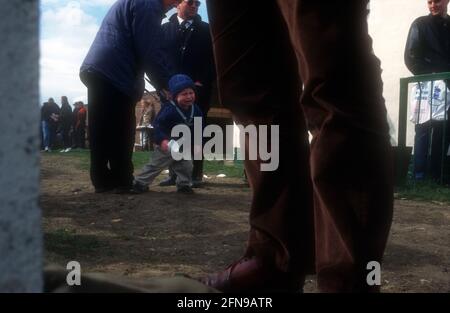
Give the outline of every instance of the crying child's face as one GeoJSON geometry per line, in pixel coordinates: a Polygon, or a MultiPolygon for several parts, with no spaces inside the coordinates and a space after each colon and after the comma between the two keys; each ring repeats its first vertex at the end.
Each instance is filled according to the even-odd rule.
{"type": "Polygon", "coordinates": [[[177,95],[176,100],[178,104],[179,105],[184,108],[188,108],[188,107],[192,106],[195,101],[195,93],[193,89],[191,88],[187,88],[185,89],[177,95]]]}

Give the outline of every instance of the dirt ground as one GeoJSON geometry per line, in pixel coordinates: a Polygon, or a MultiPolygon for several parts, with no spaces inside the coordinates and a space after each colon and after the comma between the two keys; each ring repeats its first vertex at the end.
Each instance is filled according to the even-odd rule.
{"type": "MultiPolygon", "coordinates": [[[[68,156],[61,157],[56,154],[45,154],[41,161],[41,193],[40,202],[43,209],[43,225],[45,234],[46,262],[63,266],[73,259],[80,262],[83,272],[102,272],[141,278],[167,276],[182,273],[197,276],[222,269],[239,257],[244,250],[248,227],[248,210],[251,199],[250,189],[239,178],[210,178],[205,188],[197,189],[195,195],[181,195],[176,193],[174,187],[164,188],[154,183],[149,193],[137,195],[94,194],[87,171],[80,168],[78,159],[68,156]]],[[[382,292],[450,292],[450,206],[445,204],[420,202],[396,199],[394,220],[382,270],[382,292]]],[[[316,292],[315,277],[311,275],[306,282],[305,292],[316,292]]]]}

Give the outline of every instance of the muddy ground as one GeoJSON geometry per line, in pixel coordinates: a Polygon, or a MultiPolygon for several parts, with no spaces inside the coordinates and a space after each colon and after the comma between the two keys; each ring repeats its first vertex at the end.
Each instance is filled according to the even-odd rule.
{"type": "MultiPolygon", "coordinates": [[[[247,215],[251,197],[249,189],[240,178],[210,178],[204,189],[197,189],[193,196],[176,194],[174,187],[165,188],[157,186],[158,178],[148,194],[135,195],[94,194],[87,171],[79,163],[79,159],[66,155],[62,157],[56,153],[43,154],[41,161],[41,195],[40,202],[43,209],[43,225],[45,234],[46,262],[63,266],[72,260],[79,261],[84,272],[102,272],[140,278],[166,276],[182,273],[197,276],[222,269],[241,256],[244,249],[248,228],[247,215]]],[[[382,271],[382,292],[450,292],[450,205],[441,203],[428,203],[396,199],[394,221],[382,271]]],[[[315,277],[310,276],[305,287],[305,292],[316,292],[315,277]]]]}

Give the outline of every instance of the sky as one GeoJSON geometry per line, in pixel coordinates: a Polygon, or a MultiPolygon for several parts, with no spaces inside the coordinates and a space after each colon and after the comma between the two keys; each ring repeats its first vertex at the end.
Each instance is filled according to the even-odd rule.
{"type": "MultiPolygon", "coordinates": [[[[41,16],[40,27],[40,100],[41,104],[52,96],[59,105],[61,96],[67,96],[71,104],[77,101],[87,102],[87,88],[79,81],[79,68],[98,30],[103,18],[111,6],[117,0],[81,0],[77,1],[65,0],[41,0],[40,5],[41,16]]],[[[205,1],[202,1],[199,12],[203,19],[207,21],[206,6],[205,1]]]]}

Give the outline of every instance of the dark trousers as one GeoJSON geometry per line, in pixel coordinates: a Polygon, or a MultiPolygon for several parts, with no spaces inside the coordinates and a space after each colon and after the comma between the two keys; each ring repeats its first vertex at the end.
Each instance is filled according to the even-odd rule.
{"type": "Polygon", "coordinates": [[[319,290],[327,292],[379,291],[378,286],[369,286],[366,282],[368,261],[381,262],[392,220],[393,196],[392,162],[388,127],[382,89],[380,63],[372,53],[372,43],[367,31],[366,10],[367,0],[333,1],[283,0],[265,2],[257,7],[252,2],[233,0],[209,0],[208,9],[213,38],[220,98],[224,105],[232,110],[238,122],[244,125],[280,125],[279,149],[280,161],[277,171],[260,172],[261,161],[245,160],[245,168],[253,194],[250,216],[250,233],[246,255],[254,255],[275,263],[280,270],[289,271],[301,278],[314,267],[317,274],[319,290]],[[310,146],[308,142],[307,127],[314,137],[310,146]]]}
{"type": "MultiPolygon", "coordinates": [[[[206,121],[207,115],[210,108],[211,94],[211,86],[197,87],[196,96],[197,100],[195,101],[200,108],[204,117],[205,122],[206,121]]],[[[193,160],[193,165],[192,180],[198,182],[203,180],[203,172],[204,156],[202,151],[202,160],[193,160]]]]}
{"type": "Polygon", "coordinates": [[[90,173],[92,182],[95,188],[104,188],[131,187],[133,180],[133,168],[132,157],[134,144],[135,128],[135,102],[129,97],[118,90],[105,80],[98,78],[90,77],[88,85],[88,99],[89,103],[88,114],[89,139],[91,154],[91,166],[90,173]]]}
{"type": "Polygon", "coordinates": [[[48,122],[48,147],[52,149],[56,148],[57,136],[58,124],[54,122],[48,122]]]}
{"type": "MultiPolygon", "coordinates": [[[[444,130],[446,123],[445,121],[430,121],[415,126],[414,161],[414,171],[416,179],[422,179],[428,176],[430,178],[436,181],[440,181],[441,177],[443,147],[448,147],[448,140],[446,140],[447,144],[444,144],[443,140],[444,130]]],[[[450,136],[447,129],[446,133],[446,137],[450,136]]],[[[444,151],[446,156],[447,151],[444,151]]]]}
{"type": "Polygon", "coordinates": [[[78,148],[85,149],[86,147],[86,143],[85,145],[86,139],[86,130],[85,132],[86,125],[83,124],[79,126],[74,130],[73,138],[74,148],[78,148]]]}
{"type": "Polygon", "coordinates": [[[64,125],[62,128],[62,133],[63,147],[66,149],[71,147],[72,145],[72,140],[70,132],[70,126],[64,125]]]}

